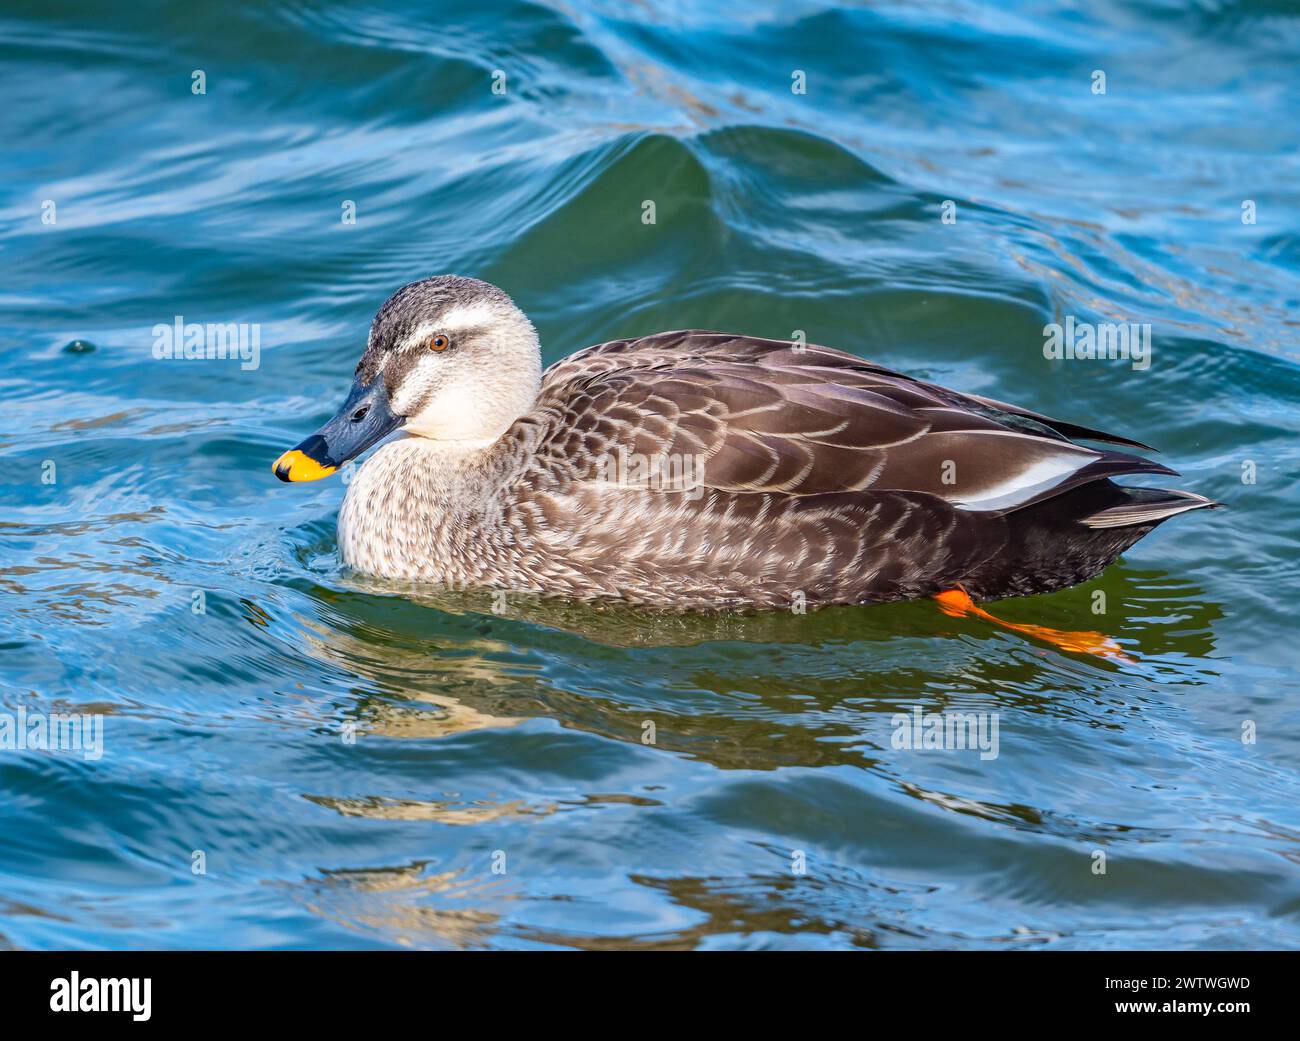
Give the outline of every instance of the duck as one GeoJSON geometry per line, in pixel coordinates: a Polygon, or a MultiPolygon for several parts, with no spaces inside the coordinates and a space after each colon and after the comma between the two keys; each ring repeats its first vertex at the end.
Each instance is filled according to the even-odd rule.
{"type": "MultiPolygon", "coordinates": [[[[1134,452],[1154,451],[1139,441],[902,374],[842,350],[807,343],[696,329],[654,333],[592,345],[543,368],[538,334],[527,316],[501,288],[474,278],[444,274],[403,285],[377,310],[344,404],[324,426],[273,462],[274,475],[284,482],[313,481],[347,467],[349,478],[336,526],[341,562],[361,574],[457,590],[486,589],[669,609],[794,609],[932,598],[948,613],[988,616],[979,602],[1058,591],[1094,577],[1145,535],[1172,516],[1222,505],[1197,493],[1116,484],[1119,475],[1177,475],[1175,470],[1134,452]],[[351,461],[379,444],[360,467],[351,461]]],[[[1096,633],[1065,635],[1054,642],[1098,653],[1114,646],[1096,633]]]]}

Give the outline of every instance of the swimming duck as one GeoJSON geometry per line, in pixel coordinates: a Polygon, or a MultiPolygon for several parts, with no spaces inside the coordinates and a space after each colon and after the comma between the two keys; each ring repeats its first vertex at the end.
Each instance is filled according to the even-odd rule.
{"type": "Polygon", "coordinates": [[[476,279],[446,275],[407,284],[391,296],[375,316],[349,395],[336,416],[273,464],[284,482],[323,478],[395,432],[351,477],[337,523],[342,561],[359,572],[460,588],[483,587],[678,608],[819,606],[936,596],[949,613],[981,612],[974,601],[1055,591],[1091,578],[1168,517],[1220,504],[1190,492],[1117,486],[1112,476],[1176,472],[1128,451],[1080,446],[1075,438],[1148,451],[1140,442],[900,374],[836,349],[698,329],[668,332],[593,345],[542,370],[538,337],[529,319],[500,288],[476,279]]]}

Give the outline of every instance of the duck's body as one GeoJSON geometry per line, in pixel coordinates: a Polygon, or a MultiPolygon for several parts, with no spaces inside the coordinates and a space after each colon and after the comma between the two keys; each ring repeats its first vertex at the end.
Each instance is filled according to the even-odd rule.
{"type": "MultiPolygon", "coordinates": [[[[348,566],[380,577],[687,608],[865,603],[928,596],[959,587],[977,599],[1047,592],[1089,579],[1168,516],[1215,504],[1191,493],[1119,487],[1109,476],[1174,471],[1128,452],[1085,448],[1070,436],[1142,448],[1135,442],[909,378],[833,349],[712,332],[673,332],[593,346],[537,374],[526,371],[523,326],[491,330],[500,316],[519,312],[498,289],[465,279],[435,279],[405,287],[379,312],[350,402],[337,420],[299,448],[329,470],[342,459],[329,446],[365,413],[379,383],[409,433],[381,447],[352,478],[339,518],[339,549],[348,566]],[[523,388],[475,388],[462,370],[435,368],[414,353],[425,340],[490,352],[519,360],[523,388]],[[420,321],[403,294],[425,295],[429,321],[420,321]],[[417,395],[406,386],[422,365],[417,395]]],[[[434,366],[446,366],[445,347],[433,346],[434,366]]],[[[298,462],[277,464],[281,477],[298,462]]]]}

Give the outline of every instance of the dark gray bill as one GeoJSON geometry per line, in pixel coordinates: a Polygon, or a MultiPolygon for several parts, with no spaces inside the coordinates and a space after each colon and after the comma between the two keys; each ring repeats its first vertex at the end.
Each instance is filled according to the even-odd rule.
{"type": "Polygon", "coordinates": [[[336,415],[321,428],[293,449],[282,454],[273,465],[274,474],[282,481],[309,481],[325,477],[381,440],[404,422],[404,418],[392,413],[382,376],[376,376],[367,386],[356,379],[345,402],[336,415]]]}

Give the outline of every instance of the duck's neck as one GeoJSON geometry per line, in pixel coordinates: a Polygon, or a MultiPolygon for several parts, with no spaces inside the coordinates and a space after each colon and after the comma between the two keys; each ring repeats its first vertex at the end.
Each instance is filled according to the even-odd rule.
{"type": "Polygon", "coordinates": [[[503,507],[508,487],[518,473],[510,438],[441,440],[407,436],[383,445],[352,477],[338,520],[338,542],[344,563],[357,570],[382,577],[432,580],[450,584],[471,583],[502,541],[503,507]]]}

